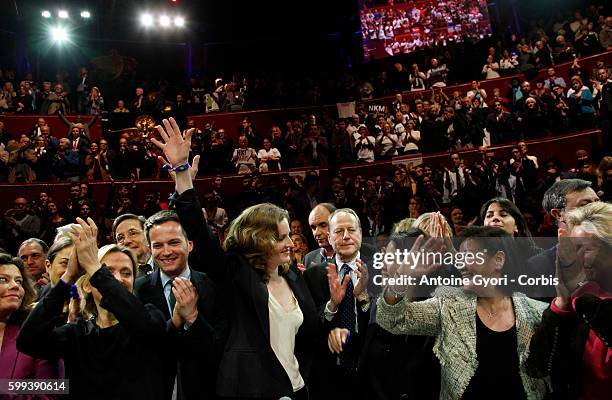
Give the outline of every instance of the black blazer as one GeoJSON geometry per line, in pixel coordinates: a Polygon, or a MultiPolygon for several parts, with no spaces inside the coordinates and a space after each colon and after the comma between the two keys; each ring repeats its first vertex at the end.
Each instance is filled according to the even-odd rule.
{"type": "MultiPolygon", "coordinates": [[[[292,396],[293,391],[290,379],[271,348],[270,337],[267,287],[261,275],[239,254],[224,252],[216,238],[212,234],[203,215],[197,195],[193,189],[185,192],[173,199],[173,204],[190,239],[194,241],[194,251],[198,251],[204,261],[202,266],[224,294],[223,301],[229,307],[229,336],[222,356],[217,383],[217,394],[226,397],[253,398],[279,398],[286,395],[292,396]]],[[[285,276],[301,309],[304,319],[296,337],[295,352],[303,379],[308,382],[309,372],[313,356],[313,344],[312,337],[317,334],[320,324],[315,307],[306,285],[298,271],[292,267],[285,276]]]]}
{"type": "Polygon", "coordinates": [[[157,267],[154,272],[150,274],[137,279],[135,285],[135,294],[144,303],[149,303],[153,305],[163,313],[169,327],[165,345],[168,350],[164,352],[164,363],[163,370],[165,398],[171,398],[178,364],[180,364],[180,377],[181,389],[185,399],[203,399],[214,398],[214,387],[220,354],[227,332],[227,322],[224,310],[217,298],[217,292],[214,282],[203,273],[191,269],[191,281],[198,293],[198,317],[188,329],[174,329],[166,300],[161,283],[160,271],[157,267]]]}
{"type": "Polygon", "coordinates": [[[108,269],[102,268],[91,276],[90,282],[103,296],[101,306],[113,313],[120,323],[104,329],[97,326],[94,321],[80,319],[76,322],[57,326],[57,317],[62,313],[65,301],[70,298],[70,286],[60,280],[37,305],[22,326],[17,342],[18,350],[33,357],[51,360],[63,358],[67,377],[70,381],[70,399],[164,399],[162,383],[162,360],[159,353],[160,342],[165,336],[166,322],[158,309],[148,304],[144,306],[115,279],[108,269]]]}

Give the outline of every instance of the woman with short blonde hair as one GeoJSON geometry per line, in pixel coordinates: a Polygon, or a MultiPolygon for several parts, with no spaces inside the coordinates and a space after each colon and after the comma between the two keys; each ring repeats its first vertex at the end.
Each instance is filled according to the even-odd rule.
{"type": "MultiPolygon", "coordinates": [[[[235,219],[231,222],[228,234],[223,244],[226,251],[240,253],[249,261],[251,266],[264,276],[264,280],[268,281],[269,277],[266,272],[266,266],[269,255],[280,241],[278,229],[278,224],[285,220],[289,221],[290,217],[287,211],[271,203],[264,203],[252,206],[246,209],[235,219]]],[[[279,265],[279,273],[286,273],[289,267],[287,263],[279,265]]]]}
{"type": "Polygon", "coordinates": [[[612,269],[610,263],[612,256],[612,205],[604,202],[594,202],[565,213],[566,230],[559,229],[559,243],[556,248],[556,286],[557,295],[543,315],[541,323],[531,342],[528,362],[532,376],[551,376],[553,392],[563,393],[566,398],[595,399],[612,398],[612,380],[610,372],[610,352],[612,317],[610,311],[612,299],[612,269]],[[561,254],[574,256],[569,266],[560,266],[561,254]]]}
{"type": "Polygon", "coordinates": [[[167,329],[171,329],[162,312],[152,304],[143,305],[133,294],[136,265],[130,251],[116,245],[109,245],[97,250],[97,227],[91,218],[86,222],[77,217],[77,223],[69,233],[76,249],[76,256],[70,258],[67,269],[45,297],[38,303],[23,325],[17,341],[17,348],[25,354],[47,360],[64,359],[66,377],[70,382],[70,395],[74,398],[103,399],[130,399],[135,398],[164,399],[163,356],[157,349],[167,338],[167,329]],[[58,323],[66,301],[75,295],[73,285],[77,280],[84,317],[63,325],[58,323]]]}
{"type": "Polygon", "coordinates": [[[599,240],[612,246],[612,204],[601,202],[593,202],[582,207],[574,209],[568,212],[565,217],[565,221],[570,231],[579,226],[599,240]]]}

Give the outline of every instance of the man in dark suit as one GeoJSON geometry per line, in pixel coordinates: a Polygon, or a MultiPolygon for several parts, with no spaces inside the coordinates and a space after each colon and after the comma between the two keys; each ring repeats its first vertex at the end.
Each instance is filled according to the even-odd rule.
{"type": "Polygon", "coordinates": [[[332,203],[320,203],[312,209],[307,220],[312,231],[313,236],[318,246],[318,248],[306,254],[304,258],[304,267],[309,268],[323,263],[325,264],[332,259],[334,251],[329,242],[329,227],[328,223],[329,215],[337,209],[332,203]]]}
{"type": "Polygon", "coordinates": [[[312,296],[325,326],[325,337],[320,345],[316,363],[313,368],[311,386],[313,398],[361,398],[363,383],[358,380],[357,362],[360,357],[368,326],[371,301],[375,288],[370,279],[370,270],[375,250],[372,246],[362,246],[362,232],[359,217],[352,209],[344,208],[332,212],[329,217],[329,242],[335,253],[331,263],[323,263],[307,269],[304,275],[312,296]],[[327,344],[339,338],[343,344],[340,354],[332,354],[327,344]]]}
{"type": "Polygon", "coordinates": [[[164,350],[165,354],[163,375],[166,398],[171,399],[213,398],[215,390],[217,365],[223,337],[225,323],[222,311],[217,303],[215,285],[206,275],[189,267],[187,261],[193,246],[175,213],[171,211],[161,211],[150,217],[145,224],[145,236],[149,242],[153,259],[157,267],[151,274],[138,278],[135,284],[136,295],[143,302],[152,304],[162,311],[167,319],[169,328],[168,341],[152,351],[164,350]]]}

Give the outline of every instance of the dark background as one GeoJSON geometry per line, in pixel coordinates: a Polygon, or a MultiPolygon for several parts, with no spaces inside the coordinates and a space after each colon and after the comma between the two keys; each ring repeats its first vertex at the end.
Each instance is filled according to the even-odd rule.
{"type": "MultiPolygon", "coordinates": [[[[107,56],[114,50],[120,55],[130,57],[136,61],[135,73],[146,79],[162,74],[168,79],[185,81],[192,76],[211,79],[223,73],[227,79],[234,73],[307,75],[313,73],[322,76],[335,74],[339,71],[357,71],[366,64],[369,69],[375,63],[363,59],[359,15],[359,0],[314,0],[299,2],[215,0],[179,0],[175,3],[165,0],[150,1],[138,0],[65,1],[57,0],[0,0],[0,68],[16,69],[21,77],[30,70],[36,80],[53,79],[57,70],[63,69],[74,75],[78,67],[85,65],[93,58],[107,56]],[[45,8],[54,13],[60,6],[71,10],[72,43],[61,47],[51,46],[48,37],[48,25],[56,23],[42,18],[40,13],[45,8]],[[142,29],[138,16],[145,10],[153,12],[162,10],[183,15],[187,22],[186,29],[180,30],[142,29]],[[78,14],[85,7],[92,13],[92,18],[84,23],[78,14]]],[[[571,13],[574,7],[583,6],[580,0],[490,0],[489,11],[494,34],[502,37],[517,29],[515,23],[521,24],[524,33],[528,28],[527,20],[549,21],[558,12],[571,13]]],[[[392,58],[378,62],[381,66],[398,61],[392,58]]]]}

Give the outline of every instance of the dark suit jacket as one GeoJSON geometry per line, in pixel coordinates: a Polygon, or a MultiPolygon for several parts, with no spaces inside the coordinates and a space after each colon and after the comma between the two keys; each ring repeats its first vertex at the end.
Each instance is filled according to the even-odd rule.
{"type": "MultiPolygon", "coordinates": [[[[293,393],[291,382],[270,344],[270,327],[268,305],[268,292],[266,284],[262,277],[241,254],[233,253],[225,253],[216,238],[212,234],[203,215],[197,195],[193,189],[185,192],[173,199],[173,204],[190,239],[194,241],[194,251],[200,252],[202,259],[207,260],[202,265],[208,274],[219,287],[229,308],[230,331],[220,365],[217,384],[217,394],[221,396],[243,398],[262,397],[279,398],[293,393]]],[[[286,273],[285,278],[298,302],[304,317],[303,322],[298,331],[295,342],[295,352],[303,379],[308,382],[314,347],[312,338],[317,335],[320,325],[314,304],[300,273],[292,268],[286,273]]]]}
{"type": "Polygon", "coordinates": [[[322,249],[318,248],[316,249],[311,251],[304,256],[304,257],[303,263],[306,269],[311,268],[316,266],[322,263],[321,258],[321,250],[322,249]]]}
{"type": "MultiPolygon", "coordinates": [[[[320,336],[312,338],[317,345],[316,358],[316,363],[313,369],[313,396],[321,396],[325,393],[329,393],[332,397],[342,394],[327,392],[327,389],[333,390],[337,389],[338,385],[330,385],[329,376],[338,376],[343,377],[344,370],[338,367],[338,356],[329,351],[327,343],[327,336],[331,330],[340,326],[340,317],[339,313],[330,321],[326,321],[324,313],[326,304],[330,299],[330,293],[327,275],[327,264],[320,264],[306,269],[304,276],[318,311],[319,317],[324,325],[324,329],[320,336]]],[[[361,356],[367,333],[370,316],[370,310],[364,312],[358,305],[357,310],[357,333],[352,334],[340,357],[352,360],[357,363],[361,356]]],[[[360,251],[360,259],[368,265],[370,278],[367,291],[370,295],[370,309],[375,301],[376,288],[371,279],[375,272],[371,265],[375,248],[363,242],[360,251]]],[[[347,395],[352,396],[361,390],[354,385],[357,381],[357,373],[353,372],[347,379],[353,380],[345,385],[355,392],[347,395]]]]}
{"type": "MultiPolygon", "coordinates": [[[[165,398],[171,398],[175,377],[177,373],[177,360],[180,365],[180,381],[184,399],[214,398],[214,389],[219,357],[227,329],[226,316],[217,299],[217,292],[214,282],[203,273],[191,269],[191,281],[198,293],[198,317],[188,329],[169,329],[166,356],[164,360],[163,374],[164,378],[165,398]]],[[[171,319],[168,307],[161,283],[160,271],[157,267],[154,272],[148,275],[137,279],[135,283],[135,294],[145,304],[151,303],[162,312],[167,320],[171,319]]],[[[169,320],[168,325],[172,324],[169,320]]]]}

